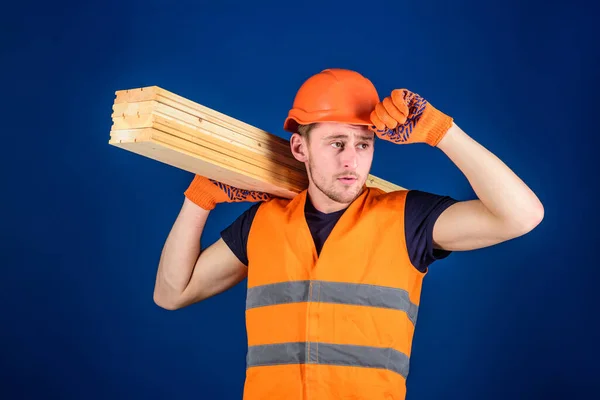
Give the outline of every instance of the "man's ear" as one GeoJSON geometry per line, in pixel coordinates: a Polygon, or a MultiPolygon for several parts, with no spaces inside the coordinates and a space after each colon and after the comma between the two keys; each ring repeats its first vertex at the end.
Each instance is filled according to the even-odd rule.
{"type": "Polygon", "coordinates": [[[308,154],[307,143],[301,135],[297,133],[293,133],[290,139],[290,145],[291,151],[293,155],[298,161],[303,162],[308,161],[308,154]]]}

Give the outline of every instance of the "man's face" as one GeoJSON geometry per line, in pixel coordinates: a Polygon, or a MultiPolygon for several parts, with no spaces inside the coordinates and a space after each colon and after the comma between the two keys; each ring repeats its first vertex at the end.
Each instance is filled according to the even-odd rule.
{"type": "MultiPolygon", "coordinates": [[[[314,186],[330,200],[343,205],[349,204],[359,195],[371,169],[374,151],[374,134],[366,126],[329,123],[320,123],[310,133],[310,138],[307,144],[308,150],[307,171],[314,186]]],[[[330,203],[326,198],[326,202],[330,203]]]]}

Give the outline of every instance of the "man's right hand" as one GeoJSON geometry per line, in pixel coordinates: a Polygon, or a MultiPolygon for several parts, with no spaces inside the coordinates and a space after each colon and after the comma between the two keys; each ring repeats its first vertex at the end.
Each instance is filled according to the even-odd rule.
{"type": "Polygon", "coordinates": [[[215,208],[216,204],[226,202],[242,202],[246,201],[251,202],[266,201],[272,198],[270,194],[262,192],[240,189],[200,175],[196,175],[184,194],[188,199],[200,207],[209,211],[215,208]]]}
{"type": "Polygon", "coordinates": [[[271,195],[264,193],[239,189],[202,176],[196,175],[185,192],[185,200],[163,247],[159,262],[154,292],[154,302],[165,309],[175,310],[216,295],[237,284],[247,276],[247,268],[232,251],[221,237],[209,247],[201,247],[201,239],[209,213],[218,203],[225,202],[257,201],[270,199],[271,195]]]}

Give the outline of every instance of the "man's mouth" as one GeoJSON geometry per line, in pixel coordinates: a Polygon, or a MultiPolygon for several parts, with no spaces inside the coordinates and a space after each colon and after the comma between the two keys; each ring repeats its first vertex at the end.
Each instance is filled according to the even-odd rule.
{"type": "Polygon", "coordinates": [[[358,179],[355,177],[350,176],[348,177],[343,177],[337,178],[341,181],[345,183],[352,183],[356,181],[358,179]]]}

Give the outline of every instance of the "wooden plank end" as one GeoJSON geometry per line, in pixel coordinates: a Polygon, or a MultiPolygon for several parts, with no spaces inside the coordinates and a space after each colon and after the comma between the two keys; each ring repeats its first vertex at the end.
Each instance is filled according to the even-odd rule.
{"type": "Polygon", "coordinates": [[[143,101],[152,100],[156,97],[160,89],[159,87],[154,85],[155,86],[150,86],[120,90],[115,91],[115,95],[114,104],[143,101]]]}

